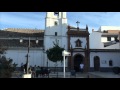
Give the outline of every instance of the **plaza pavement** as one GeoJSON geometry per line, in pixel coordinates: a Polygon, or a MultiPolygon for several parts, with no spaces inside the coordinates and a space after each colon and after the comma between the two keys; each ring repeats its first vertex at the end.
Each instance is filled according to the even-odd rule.
{"type": "MultiPolygon", "coordinates": [[[[80,73],[80,72],[78,72],[76,73],[76,76],[71,76],[71,73],[70,72],[67,72],[65,73],[66,76],[65,76],[65,78],[120,78],[120,74],[114,74],[113,72],[88,72],[88,73],[80,73]]],[[[52,72],[49,74],[49,78],[64,78],[64,75],[63,72],[58,72],[58,74],[56,72],[54,73],[54,72],[52,72]]],[[[15,72],[15,73],[14,72],[12,78],[22,78],[22,73],[21,72],[15,72]]],[[[38,76],[37,78],[48,78],[48,76],[44,76],[44,77],[38,76]]],[[[36,78],[36,77],[35,78],[36,78]]]]}
{"type": "Polygon", "coordinates": [[[120,72],[119,74],[115,74],[112,72],[90,72],[88,73],[90,78],[120,78],[120,72]]]}

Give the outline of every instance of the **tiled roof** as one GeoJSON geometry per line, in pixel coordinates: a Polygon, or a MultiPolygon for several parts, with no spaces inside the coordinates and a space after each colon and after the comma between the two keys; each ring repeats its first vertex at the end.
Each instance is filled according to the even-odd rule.
{"type": "Polygon", "coordinates": [[[0,37],[17,37],[15,38],[20,37],[44,37],[44,30],[37,30],[23,29],[8,29],[4,30],[0,30],[0,37]]]}
{"type": "Polygon", "coordinates": [[[71,26],[69,26],[70,28],[77,29],[77,27],[71,26]]]}
{"type": "Polygon", "coordinates": [[[113,33],[102,33],[102,37],[108,37],[106,36],[114,37],[118,36],[118,32],[117,34],[113,33]]]}
{"type": "Polygon", "coordinates": [[[31,47],[43,47],[43,42],[44,34],[44,30],[39,30],[25,29],[17,29],[7,28],[9,29],[1,30],[0,31],[0,45],[10,47],[28,47],[28,37],[30,37],[31,38],[30,43],[31,43],[31,47]],[[21,45],[20,41],[20,37],[21,38],[23,39],[23,43],[21,45]],[[40,43],[36,44],[35,40],[36,42],[36,38],[40,41],[38,42],[40,43]],[[27,40],[24,39],[27,38],[27,40]]]}
{"type": "Polygon", "coordinates": [[[33,33],[31,34],[36,33],[43,33],[44,31],[45,30],[35,29],[26,29],[22,28],[24,29],[20,28],[8,28],[3,31],[8,31],[21,33],[29,33],[27,34],[33,33]]]}
{"type": "Polygon", "coordinates": [[[112,33],[117,34],[120,32],[120,30],[108,30],[108,33],[111,33],[114,34],[112,33]]]}

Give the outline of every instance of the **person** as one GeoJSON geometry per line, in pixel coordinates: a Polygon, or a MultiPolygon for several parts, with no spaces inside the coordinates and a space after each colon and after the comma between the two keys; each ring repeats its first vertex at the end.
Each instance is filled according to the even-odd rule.
{"type": "Polygon", "coordinates": [[[30,68],[29,66],[28,70],[31,75],[32,73],[31,66],[30,68]]]}
{"type": "Polygon", "coordinates": [[[83,73],[84,64],[82,63],[81,62],[80,67],[81,73],[83,73]]]}
{"type": "Polygon", "coordinates": [[[27,72],[27,64],[24,64],[24,68],[26,74],[27,72]]]}
{"type": "Polygon", "coordinates": [[[24,71],[24,66],[22,62],[21,65],[21,71],[24,71]]]}
{"type": "Polygon", "coordinates": [[[36,76],[36,67],[37,69],[36,64],[33,68],[32,75],[33,78],[37,77],[36,76]]]}

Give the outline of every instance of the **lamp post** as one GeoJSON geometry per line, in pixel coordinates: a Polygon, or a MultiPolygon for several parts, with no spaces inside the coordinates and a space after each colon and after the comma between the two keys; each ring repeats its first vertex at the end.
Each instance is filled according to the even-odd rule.
{"type": "MultiPolygon", "coordinates": [[[[29,59],[29,55],[30,43],[30,38],[29,36],[28,48],[27,58],[26,63],[26,74],[30,74],[28,72],[28,67],[29,59]]],[[[24,42],[23,41],[23,39],[20,39],[20,43],[24,42]]],[[[38,39],[36,39],[36,44],[38,44],[38,39]]]]}
{"type": "Polygon", "coordinates": [[[63,52],[62,50],[62,54],[64,63],[64,68],[63,66],[64,74],[63,72],[64,76],[65,79],[65,56],[71,56],[71,53],[64,50],[63,52]]]}
{"type": "Polygon", "coordinates": [[[49,75],[48,64],[48,60],[47,53],[43,45],[43,52],[45,56],[46,54],[47,59],[46,66],[47,64],[47,69],[48,77],[49,79],[49,75]]]}
{"type": "Polygon", "coordinates": [[[48,63],[48,57],[47,60],[47,67],[48,77],[49,79],[49,74],[48,63]]]}
{"type": "MultiPolygon", "coordinates": [[[[47,58],[47,63],[46,61],[47,65],[47,69],[48,77],[49,79],[49,74],[48,63],[48,56],[47,58]]],[[[47,56],[46,50],[44,53],[46,53],[47,56]]],[[[43,50],[44,50],[44,49],[43,48],[43,50]]]]}

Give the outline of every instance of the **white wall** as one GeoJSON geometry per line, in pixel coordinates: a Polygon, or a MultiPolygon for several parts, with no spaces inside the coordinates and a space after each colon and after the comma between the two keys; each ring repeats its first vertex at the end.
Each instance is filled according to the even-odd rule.
{"type": "Polygon", "coordinates": [[[90,49],[102,49],[103,47],[103,43],[101,41],[101,34],[103,33],[97,32],[92,32],[90,35],[90,49]]]}
{"type": "MultiPolygon", "coordinates": [[[[45,51],[50,48],[52,48],[54,44],[53,45],[53,40],[56,44],[56,39],[59,40],[59,46],[63,48],[65,47],[66,51],[67,49],[67,37],[58,37],[50,36],[52,37],[48,36],[50,37],[46,36],[45,36],[44,40],[45,38],[44,43],[45,41],[44,45],[45,43],[45,51]]],[[[49,67],[53,67],[55,63],[50,61],[49,62],[49,67]]],[[[47,62],[47,56],[45,55],[44,54],[45,62],[47,62]]],[[[61,67],[61,62],[58,62],[58,67],[61,67]]],[[[67,63],[67,61],[65,62],[67,63]]],[[[46,63],[45,64],[46,66],[46,63]]],[[[66,65],[67,65],[68,64],[66,64],[66,65]]]]}
{"type": "MultiPolygon", "coordinates": [[[[19,65],[18,66],[18,67],[21,66],[21,63],[24,63],[25,65],[26,61],[26,57],[25,57],[27,53],[27,50],[15,49],[13,50],[7,50],[5,55],[6,55],[7,58],[9,58],[13,59],[13,64],[14,62],[19,65]]],[[[36,66],[40,65],[38,66],[43,66],[43,51],[41,50],[30,50],[29,55],[30,56],[29,59],[29,65],[33,65],[31,66],[38,65],[36,66]]]]}
{"type": "Polygon", "coordinates": [[[108,30],[120,30],[120,26],[101,26],[99,30],[101,31],[108,30]]]}
{"type": "MultiPolygon", "coordinates": [[[[108,41],[107,41],[107,37],[101,37],[102,33],[100,32],[92,32],[90,35],[90,49],[119,49],[119,45],[117,44],[115,44],[110,46],[104,47],[104,46],[103,42],[110,42],[108,41]]],[[[120,30],[120,27],[118,26],[101,26],[98,31],[111,30],[120,30]]],[[[114,37],[111,37],[111,41],[114,41],[115,40],[114,37]]]]}
{"type": "MultiPolygon", "coordinates": [[[[119,43],[115,44],[105,47],[104,46],[103,42],[104,43],[105,42],[110,42],[108,41],[107,41],[107,37],[101,37],[102,33],[98,32],[92,32],[90,35],[90,49],[120,49],[120,44],[119,43]]],[[[114,41],[114,37],[111,37],[111,41],[114,41]]]]}
{"type": "MultiPolygon", "coordinates": [[[[107,41],[107,37],[101,37],[101,42],[111,42],[109,41],[107,41]]],[[[113,41],[115,40],[114,37],[111,37],[111,41],[113,41]]]]}
{"type": "Polygon", "coordinates": [[[109,64],[109,62],[110,58],[113,62],[113,66],[120,66],[120,52],[91,52],[90,55],[90,67],[94,67],[94,58],[95,56],[99,56],[100,60],[100,67],[110,67],[109,64]],[[106,62],[106,63],[103,62],[107,61],[106,62]]]}

